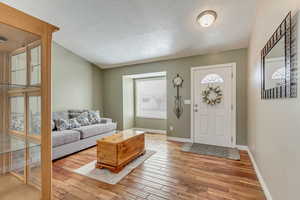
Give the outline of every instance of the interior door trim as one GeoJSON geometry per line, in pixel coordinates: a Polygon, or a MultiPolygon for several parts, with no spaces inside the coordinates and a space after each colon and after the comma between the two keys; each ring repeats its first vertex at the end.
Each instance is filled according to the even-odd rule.
{"type": "Polygon", "coordinates": [[[191,124],[190,131],[191,138],[190,138],[193,143],[195,142],[194,134],[194,112],[193,108],[194,102],[194,72],[198,70],[205,69],[227,68],[230,67],[232,70],[232,96],[232,109],[231,116],[232,118],[231,123],[231,127],[232,147],[236,147],[237,146],[236,141],[236,63],[226,63],[224,64],[214,65],[200,66],[196,66],[191,68],[191,100],[190,109],[191,115],[191,124]]]}

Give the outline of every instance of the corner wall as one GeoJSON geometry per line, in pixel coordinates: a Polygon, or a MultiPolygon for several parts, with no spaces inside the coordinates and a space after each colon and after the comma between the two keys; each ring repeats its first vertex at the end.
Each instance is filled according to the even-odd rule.
{"type": "MultiPolygon", "coordinates": [[[[294,200],[299,199],[300,161],[300,125],[299,121],[300,117],[300,104],[299,97],[295,99],[261,100],[260,95],[260,52],[270,37],[291,9],[293,13],[300,8],[300,0],[258,0],[257,5],[256,22],[253,28],[249,50],[249,54],[247,91],[248,101],[247,111],[248,144],[251,151],[269,190],[274,200],[294,200]]],[[[298,77],[298,89],[300,80],[298,77]]],[[[298,64],[300,58],[298,56],[298,64]]]]}
{"type": "Polygon", "coordinates": [[[167,127],[174,126],[174,131],[167,130],[168,136],[184,138],[190,138],[190,105],[184,105],[184,111],[180,119],[177,119],[173,112],[174,98],[176,91],[172,84],[172,80],[178,72],[184,79],[183,87],[180,91],[180,95],[182,95],[184,99],[190,99],[191,84],[190,69],[193,67],[237,62],[237,144],[244,145],[246,144],[246,88],[246,76],[247,54],[247,49],[239,49],[219,53],[197,56],[183,58],[170,60],[129,66],[117,68],[107,69],[103,70],[104,88],[104,113],[106,117],[110,117],[118,122],[118,128],[123,129],[123,120],[122,87],[122,76],[127,75],[143,73],[166,71],[167,73],[167,127]]]}
{"type": "Polygon", "coordinates": [[[53,41],[52,46],[52,99],[53,111],[60,111],[70,109],[100,109],[101,112],[103,112],[102,100],[103,82],[103,74],[101,69],[69,51],[53,41]]]}

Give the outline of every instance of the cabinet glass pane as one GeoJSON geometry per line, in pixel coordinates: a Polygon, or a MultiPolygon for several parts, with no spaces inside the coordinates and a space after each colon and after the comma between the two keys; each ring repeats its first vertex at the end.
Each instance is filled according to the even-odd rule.
{"type": "Polygon", "coordinates": [[[11,97],[10,100],[10,130],[16,130],[14,131],[24,132],[24,97],[20,96],[16,97],[11,97]]]}
{"type": "MultiPolygon", "coordinates": [[[[10,171],[11,171],[17,174],[22,177],[24,177],[25,158],[25,149],[21,149],[23,150],[15,151],[11,152],[10,165],[10,171]]],[[[15,144],[10,144],[13,145],[15,144]]]]}
{"type": "Polygon", "coordinates": [[[25,52],[11,56],[11,84],[26,85],[27,81],[27,59],[26,52],[25,52]]]}
{"type": "Polygon", "coordinates": [[[29,134],[34,135],[40,135],[41,125],[41,97],[39,96],[29,96],[29,134]]]}
{"type": "Polygon", "coordinates": [[[29,148],[29,158],[28,162],[29,170],[28,179],[29,183],[39,188],[40,188],[41,184],[41,149],[39,145],[36,146],[35,144],[29,146],[34,146],[29,148]]]}
{"type": "Polygon", "coordinates": [[[41,46],[36,46],[38,47],[33,48],[30,50],[31,64],[30,63],[31,69],[31,85],[33,85],[40,84],[41,80],[41,74],[40,76],[41,70],[41,46]]]}

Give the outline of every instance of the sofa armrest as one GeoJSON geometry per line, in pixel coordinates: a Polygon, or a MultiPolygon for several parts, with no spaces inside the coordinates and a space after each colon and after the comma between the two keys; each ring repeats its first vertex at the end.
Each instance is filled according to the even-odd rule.
{"type": "Polygon", "coordinates": [[[112,123],[113,122],[112,119],[108,118],[101,118],[101,122],[99,123],[112,123]]]}

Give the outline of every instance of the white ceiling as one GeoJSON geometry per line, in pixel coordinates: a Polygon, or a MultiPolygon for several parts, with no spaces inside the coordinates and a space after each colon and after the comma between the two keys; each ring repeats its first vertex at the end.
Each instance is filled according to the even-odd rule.
{"type": "Polygon", "coordinates": [[[107,68],[136,63],[140,63],[202,54],[247,47],[252,25],[254,21],[255,7],[255,0],[1,0],[5,3],[57,26],[61,28],[59,32],[55,33],[54,40],[61,45],[78,55],[103,68],[107,68]],[[195,21],[198,14],[207,9],[215,10],[218,14],[217,22],[212,26],[208,28],[202,28],[195,21]]]}

